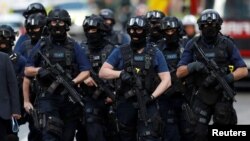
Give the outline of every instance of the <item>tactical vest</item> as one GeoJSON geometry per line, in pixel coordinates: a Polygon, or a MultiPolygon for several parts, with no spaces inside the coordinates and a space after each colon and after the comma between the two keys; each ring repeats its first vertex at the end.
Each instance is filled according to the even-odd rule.
{"type": "MultiPolygon", "coordinates": [[[[150,93],[151,93],[155,90],[156,86],[154,85],[155,75],[157,75],[156,71],[155,73],[154,62],[156,52],[156,48],[155,48],[150,44],[148,44],[143,53],[139,54],[134,52],[128,45],[121,46],[121,54],[122,58],[124,61],[124,70],[130,73],[131,74],[133,74],[133,71],[136,71],[137,75],[139,75],[142,80],[141,80],[145,89],[150,93]]],[[[131,89],[131,88],[127,87],[128,88],[124,88],[125,92],[131,89]]],[[[124,86],[122,87],[126,87],[127,86],[124,86]]]]}
{"type": "Polygon", "coordinates": [[[166,48],[166,45],[159,47],[159,48],[162,52],[168,65],[170,72],[171,72],[177,69],[177,65],[180,60],[181,56],[183,52],[183,47],[180,43],[178,47],[168,48],[166,48]]]}
{"type": "MultiPolygon", "coordinates": [[[[217,41],[212,48],[207,46],[204,42],[201,41],[201,37],[199,36],[194,38],[194,41],[196,41],[199,48],[200,46],[201,48],[205,54],[205,56],[209,59],[213,59],[217,64],[217,65],[225,71],[225,73],[228,73],[229,71],[229,65],[231,65],[232,64],[229,59],[229,58],[232,54],[232,48],[228,45],[230,45],[229,39],[225,36],[219,35],[217,41]]],[[[197,61],[203,62],[203,60],[200,54],[195,50],[194,51],[194,60],[199,60],[197,61]]]]}
{"type": "Polygon", "coordinates": [[[81,45],[85,47],[86,47],[86,55],[87,55],[92,67],[94,71],[98,73],[101,67],[106,60],[108,56],[114,48],[114,46],[110,44],[104,45],[106,46],[102,49],[98,50],[92,50],[87,46],[89,45],[83,44],[81,45]]]}
{"type": "MultiPolygon", "coordinates": [[[[66,72],[70,73],[73,77],[77,75],[79,73],[78,69],[78,65],[76,63],[75,56],[74,47],[76,43],[73,39],[69,38],[68,37],[64,44],[61,44],[60,47],[52,43],[52,42],[48,37],[44,39],[43,38],[40,44],[41,48],[41,52],[49,59],[52,64],[56,64],[57,63],[61,65],[65,70],[66,72]]],[[[43,59],[42,61],[41,59],[41,64],[42,68],[46,64],[43,59]]]]}

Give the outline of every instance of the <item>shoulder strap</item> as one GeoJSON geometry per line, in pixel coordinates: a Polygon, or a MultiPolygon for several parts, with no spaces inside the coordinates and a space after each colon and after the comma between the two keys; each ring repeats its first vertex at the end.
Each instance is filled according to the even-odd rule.
{"type": "Polygon", "coordinates": [[[111,52],[114,48],[114,46],[110,44],[107,44],[102,51],[101,56],[101,60],[103,64],[106,60],[107,58],[107,57],[111,52]]]}
{"type": "Polygon", "coordinates": [[[122,45],[121,47],[120,45],[121,55],[124,61],[124,68],[128,69],[126,70],[130,72],[132,71],[131,64],[131,60],[133,55],[133,51],[132,50],[129,46],[130,45],[122,45]]]}
{"type": "Polygon", "coordinates": [[[145,60],[145,68],[146,70],[150,69],[151,65],[152,66],[156,51],[156,49],[153,45],[152,47],[152,44],[149,44],[147,50],[146,49],[145,60]]]}

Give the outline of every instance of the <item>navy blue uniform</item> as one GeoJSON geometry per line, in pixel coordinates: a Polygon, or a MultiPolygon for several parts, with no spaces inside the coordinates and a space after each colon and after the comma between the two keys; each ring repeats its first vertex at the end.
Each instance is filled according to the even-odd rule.
{"type": "MultiPolygon", "coordinates": [[[[76,58],[74,58],[76,62],[79,66],[79,71],[85,71],[90,69],[91,67],[91,66],[88,60],[86,54],[85,56],[85,51],[81,48],[79,44],[76,43],[74,47],[75,57],[76,58]]],[[[34,55],[41,47],[39,43],[39,41],[37,44],[31,52],[32,55],[28,57],[28,58],[27,62],[26,67],[32,66],[36,66],[34,64],[36,60],[33,59],[34,55]]],[[[59,45],[57,46],[54,47],[60,48],[61,46],[59,45]]]]}
{"type": "Polygon", "coordinates": [[[179,141],[181,137],[181,132],[184,127],[184,118],[183,114],[182,105],[184,101],[183,96],[182,96],[184,92],[182,82],[176,76],[177,65],[181,57],[183,50],[184,50],[182,45],[181,42],[177,42],[173,44],[172,43],[170,47],[163,39],[162,45],[158,47],[162,52],[165,58],[169,68],[171,76],[171,85],[172,85],[164,94],[159,97],[159,101],[160,113],[163,120],[165,124],[165,127],[163,135],[163,140],[166,141],[179,141]]]}
{"type": "MultiPolygon", "coordinates": [[[[122,70],[124,67],[124,60],[122,58],[120,48],[116,48],[110,55],[107,60],[106,62],[113,66],[113,67],[119,69],[117,70],[122,70]]],[[[156,51],[156,56],[154,62],[154,67],[158,73],[164,72],[168,71],[168,67],[165,60],[163,55],[161,51],[159,50],[156,51]]]]}
{"type": "MultiPolygon", "coordinates": [[[[112,131],[108,130],[110,125],[108,125],[107,120],[108,115],[109,105],[105,104],[105,100],[107,97],[103,91],[97,87],[94,86],[92,87],[83,86],[83,90],[84,89],[86,94],[87,94],[85,110],[86,122],[86,128],[88,140],[97,141],[105,141],[109,140],[110,141],[114,139],[111,135],[110,137],[112,131]],[[99,93],[98,96],[95,94],[99,93]]],[[[99,71],[102,65],[114,48],[114,45],[112,45],[104,41],[102,48],[95,47],[91,47],[91,45],[87,44],[82,44],[83,48],[86,52],[92,66],[92,71],[97,74],[98,74],[99,71]]],[[[106,80],[105,84],[111,91],[115,90],[109,85],[113,83],[111,81],[107,82],[106,80]]],[[[91,76],[93,75],[91,72],[91,76]]],[[[99,85],[101,84],[96,84],[99,85]]]]}
{"type": "MultiPolygon", "coordinates": [[[[136,141],[136,135],[138,135],[139,140],[147,140],[156,141],[160,140],[158,135],[159,133],[158,129],[153,129],[152,126],[155,125],[159,125],[159,123],[153,123],[160,120],[158,119],[159,115],[157,107],[154,102],[154,104],[147,105],[147,114],[148,118],[152,120],[153,122],[149,123],[149,126],[146,127],[144,123],[138,116],[138,107],[136,107],[137,100],[133,98],[126,99],[125,94],[132,86],[125,86],[122,82],[121,86],[124,87],[117,91],[118,102],[117,107],[117,116],[119,124],[120,132],[120,137],[121,141],[136,141]]],[[[123,51],[129,50],[131,48],[125,46],[125,48],[122,47],[114,49],[114,50],[108,58],[106,62],[113,66],[115,70],[127,70],[124,56],[123,51]]],[[[168,67],[163,55],[156,47],[154,51],[154,56],[152,62],[152,68],[155,73],[150,74],[152,76],[158,75],[156,73],[168,72],[168,67]]],[[[139,64],[143,63],[145,61],[143,55],[149,51],[152,46],[147,46],[141,54],[135,53],[132,57],[135,62],[141,62],[137,64],[139,64]]],[[[146,83],[154,80],[149,80],[145,76],[141,79],[143,79],[142,83],[146,83]]],[[[150,89],[150,95],[155,89],[150,89]]],[[[144,70],[140,66],[139,69],[144,70]]],[[[139,67],[134,64],[134,67],[139,67]]]]}
{"type": "Polygon", "coordinates": [[[26,32],[25,34],[21,35],[17,41],[15,45],[14,50],[15,52],[19,52],[22,48],[22,43],[25,41],[30,39],[30,38],[26,32]]]}
{"type": "MultiPolygon", "coordinates": [[[[193,89],[192,93],[197,93],[194,95],[192,95],[193,99],[192,104],[192,108],[197,118],[195,123],[189,125],[189,135],[191,135],[184,140],[192,140],[196,139],[201,140],[205,140],[207,135],[208,125],[211,119],[212,114],[214,124],[233,125],[237,123],[237,116],[235,111],[233,107],[233,101],[225,98],[222,90],[216,90],[216,81],[207,86],[203,82],[210,76],[203,71],[194,73],[190,73],[189,76],[193,82],[192,81],[193,89]]],[[[230,73],[229,65],[233,65],[235,69],[242,67],[246,67],[245,63],[241,57],[239,52],[234,43],[227,37],[219,34],[213,44],[207,44],[202,36],[196,37],[189,42],[187,44],[184,51],[178,66],[187,65],[192,62],[196,61],[203,62],[203,60],[200,56],[194,49],[193,43],[196,42],[198,46],[203,50],[207,58],[212,59],[217,63],[221,70],[225,72],[225,76],[230,73]]],[[[228,84],[233,88],[232,83],[228,84]]]]}
{"type": "MultiPolygon", "coordinates": [[[[58,130],[62,130],[63,133],[60,135],[58,134],[56,135],[46,130],[42,130],[42,134],[43,138],[42,140],[51,140],[56,141],[60,140],[60,138],[66,141],[73,140],[75,133],[75,131],[78,125],[79,115],[83,110],[78,104],[74,104],[70,102],[68,97],[57,92],[55,92],[52,94],[48,94],[45,87],[45,90],[39,95],[38,100],[38,107],[40,112],[48,117],[54,117],[63,122],[64,123],[63,128],[59,126],[58,130]]],[[[42,49],[41,43],[41,39],[37,44],[32,50],[27,62],[26,67],[32,66],[39,67],[44,67],[41,63],[42,60],[36,58],[37,52],[39,49],[45,55],[47,53],[51,55],[47,56],[51,62],[58,63],[67,71],[71,71],[76,73],[71,73],[73,78],[80,72],[89,70],[91,67],[84,50],[80,46],[80,45],[73,40],[68,37],[65,43],[59,44],[54,44],[49,37],[44,39],[46,44],[42,49]],[[76,68],[72,67],[76,65],[76,68]],[[71,54],[66,54],[69,53],[71,54]]]]}
{"type": "MultiPolygon", "coordinates": [[[[232,54],[230,55],[228,59],[230,59],[227,61],[230,61],[235,68],[244,67],[246,67],[246,65],[240,54],[239,50],[238,49],[233,42],[229,40],[230,44],[229,48],[231,48],[231,50],[232,54]]],[[[194,61],[195,61],[193,55],[194,57],[194,54],[192,50],[190,49],[193,48],[193,41],[195,40],[190,40],[185,47],[185,49],[181,58],[180,63],[179,61],[178,66],[186,65],[194,61]]],[[[202,44],[203,44],[207,47],[205,48],[209,48],[211,49],[215,47],[214,45],[210,45],[206,44],[203,40],[201,40],[202,44]]]]}

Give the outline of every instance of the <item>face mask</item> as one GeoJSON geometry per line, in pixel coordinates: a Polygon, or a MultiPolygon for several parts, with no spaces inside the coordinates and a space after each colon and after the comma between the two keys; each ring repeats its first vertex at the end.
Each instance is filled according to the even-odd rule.
{"type": "Polygon", "coordinates": [[[110,25],[107,24],[105,25],[107,33],[111,33],[112,29],[113,29],[113,25],[112,24],[110,25]]]}
{"type": "Polygon", "coordinates": [[[51,35],[54,41],[58,42],[62,42],[65,41],[65,40],[67,36],[67,35],[66,31],[65,26],[52,26],[51,29],[51,35]]]}
{"type": "Polygon", "coordinates": [[[41,31],[37,32],[31,31],[33,32],[28,32],[28,33],[30,37],[32,42],[36,42],[41,38],[41,34],[43,33],[39,32],[41,31]]]}
{"type": "Polygon", "coordinates": [[[160,33],[161,31],[159,26],[154,27],[150,28],[150,35],[156,37],[162,35],[160,33]]]}
{"type": "Polygon", "coordinates": [[[102,47],[103,41],[104,43],[103,39],[103,35],[100,33],[96,32],[94,33],[86,33],[87,40],[88,44],[89,44],[95,48],[99,48],[102,47]]]}
{"type": "Polygon", "coordinates": [[[171,35],[169,35],[165,34],[165,36],[167,44],[169,44],[178,43],[180,38],[177,32],[176,32],[171,35]]]}
{"type": "Polygon", "coordinates": [[[130,34],[131,38],[131,48],[134,50],[138,50],[144,47],[145,47],[146,43],[146,35],[142,33],[143,34],[132,33],[134,34],[130,34]],[[138,40],[134,40],[133,38],[138,38],[138,40]]]}
{"type": "Polygon", "coordinates": [[[12,52],[12,50],[11,46],[12,48],[11,43],[9,40],[2,39],[4,40],[0,40],[0,45],[1,47],[1,44],[5,44],[7,46],[5,48],[1,48],[0,46],[0,51],[8,54],[12,52]]]}
{"type": "Polygon", "coordinates": [[[205,40],[209,42],[211,42],[215,40],[217,36],[218,32],[219,31],[215,28],[217,27],[212,27],[208,26],[208,27],[202,29],[202,35],[203,35],[205,40]]]}

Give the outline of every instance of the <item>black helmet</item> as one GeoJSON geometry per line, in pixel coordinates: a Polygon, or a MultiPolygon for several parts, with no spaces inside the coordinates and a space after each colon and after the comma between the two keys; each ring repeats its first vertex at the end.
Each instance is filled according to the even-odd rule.
{"type": "Polygon", "coordinates": [[[15,37],[17,33],[16,33],[12,27],[8,25],[1,25],[0,28],[0,36],[2,36],[6,38],[10,38],[12,42],[13,41],[14,42],[15,41],[15,37]]]}
{"type": "Polygon", "coordinates": [[[41,27],[45,26],[47,22],[46,20],[46,16],[43,15],[38,13],[39,14],[31,14],[27,19],[26,21],[25,19],[25,28],[37,27],[41,27]]]}
{"type": "Polygon", "coordinates": [[[179,20],[175,17],[167,16],[169,17],[165,17],[161,20],[161,24],[160,29],[162,30],[175,29],[179,30],[181,27],[180,20],[179,20]]]}
{"type": "Polygon", "coordinates": [[[2,41],[1,42],[4,40],[5,44],[8,44],[8,47],[3,49],[1,49],[1,51],[6,53],[10,53],[12,49],[13,44],[14,46],[15,37],[17,34],[11,26],[7,25],[1,25],[0,28],[0,36],[2,41]]]}
{"type": "Polygon", "coordinates": [[[27,33],[30,37],[32,42],[35,43],[41,38],[43,31],[44,27],[46,24],[46,17],[43,15],[39,13],[35,14],[31,14],[27,19],[25,22],[25,26],[27,33]],[[40,30],[38,31],[34,31],[33,29],[35,28],[40,28],[40,30]]]}
{"type": "Polygon", "coordinates": [[[150,21],[156,21],[161,19],[164,18],[165,14],[163,12],[156,10],[152,10],[154,11],[148,11],[146,14],[146,18],[150,21]]]}
{"type": "Polygon", "coordinates": [[[108,19],[112,20],[113,24],[115,24],[114,12],[110,9],[103,9],[101,10],[99,15],[105,20],[108,19]]]}
{"type": "Polygon", "coordinates": [[[53,9],[55,10],[51,10],[48,15],[47,22],[49,28],[51,26],[49,25],[51,21],[56,20],[60,20],[65,22],[66,24],[66,31],[70,30],[69,29],[70,24],[71,26],[71,19],[69,14],[66,10],[62,9],[53,9]]]}
{"type": "Polygon", "coordinates": [[[161,20],[160,27],[162,33],[165,37],[167,42],[169,43],[178,42],[181,37],[183,36],[184,32],[183,26],[181,22],[178,18],[170,16],[166,17],[165,17],[161,20]],[[176,32],[174,34],[170,35],[166,35],[165,30],[169,30],[171,29],[176,29],[176,32]]]}
{"type": "Polygon", "coordinates": [[[212,23],[216,23],[216,27],[220,30],[221,28],[221,24],[222,26],[223,21],[218,12],[212,9],[207,9],[203,11],[200,16],[197,22],[200,30],[201,28],[202,30],[203,25],[212,23]]]}
{"type": "Polygon", "coordinates": [[[83,21],[83,25],[82,25],[85,32],[86,32],[86,30],[92,27],[94,27],[101,31],[105,31],[106,29],[105,25],[104,24],[104,19],[101,17],[97,15],[93,14],[90,16],[86,16],[85,20],[83,21]]]}
{"type": "Polygon", "coordinates": [[[46,10],[45,10],[44,6],[40,3],[33,3],[29,5],[25,11],[24,11],[23,15],[26,19],[29,15],[36,13],[41,13],[46,16],[47,16],[46,10]]]}

